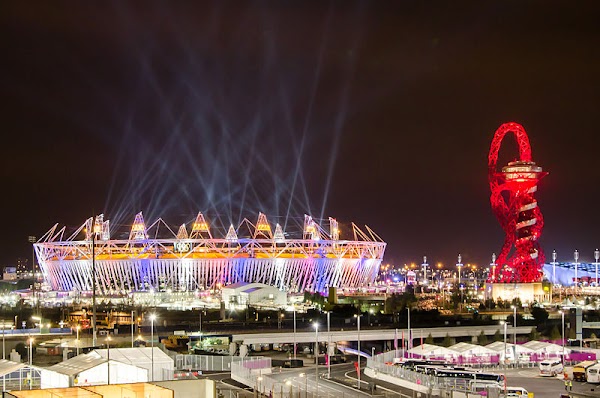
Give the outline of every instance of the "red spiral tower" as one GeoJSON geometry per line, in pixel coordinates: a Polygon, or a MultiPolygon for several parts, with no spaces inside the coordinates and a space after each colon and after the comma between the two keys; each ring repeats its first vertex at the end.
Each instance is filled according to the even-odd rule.
{"type": "Polygon", "coordinates": [[[491,144],[488,160],[488,175],[491,192],[491,206],[505,233],[505,240],[495,266],[490,271],[488,282],[520,282],[525,283],[542,281],[542,268],[545,258],[538,241],[543,228],[543,217],[534,195],[537,190],[538,181],[547,174],[532,161],[529,139],[523,127],[519,123],[510,122],[502,125],[497,129],[491,144]],[[514,133],[519,149],[519,160],[511,162],[500,171],[497,170],[498,154],[503,140],[507,133],[514,133]]]}

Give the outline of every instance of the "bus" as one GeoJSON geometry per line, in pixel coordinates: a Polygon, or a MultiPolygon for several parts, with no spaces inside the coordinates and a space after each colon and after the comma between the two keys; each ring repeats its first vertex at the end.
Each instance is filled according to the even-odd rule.
{"type": "Polygon", "coordinates": [[[591,366],[587,368],[586,373],[587,382],[590,383],[600,383],[600,363],[591,366]]]}
{"type": "Polygon", "coordinates": [[[474,382],[495,384],[501,387],[505,387],[505,376],[501,374],[478,372],[469,370],[449,369],[434,369],[432,374],[435,376],[446,380],[457,381],[466,385],[470,385],[474,382]]]}
{"type": "Polygon", "coordinates": [[[545,360],[539,363],[540,376],[550,376],[554,377],[559,374],[563,372],[563,365],[560,359],[548,359],[550,360],[545,360]]]}
{"type": "Polygon", "coordinates": [[[576,381],[580,381],[582,382],[586,381],[586,372],[588,368],[596,364],[596,361],[583,361],[578,363],[573,366],[573,379],[576,381]]]}

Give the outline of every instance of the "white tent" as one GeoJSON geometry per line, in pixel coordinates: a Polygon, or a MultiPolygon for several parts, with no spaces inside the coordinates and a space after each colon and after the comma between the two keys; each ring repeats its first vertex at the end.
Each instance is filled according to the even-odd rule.
{"type": "Polygon", "coordinates": [[[506,344],[502,341],[497,341],[485,346],[485,347],[495,351],[500,355],[500,359],[503,360],[507,359],[510,360],[514,360],[515,356],[515,352],[517,357],[524,359],[528,358],[534,351],[525,345],[514,344],[506,342],[506,344]]]}
{"type": "Polygon", "coordinates": [[[157,381],[172,380],[174,376],[174,360],[167,354],[157,347],[136,347],[134,348],[111,348],[110,350],[104,349],[97,349],[92,352],[103,358],[107,358],[109,354],[111,359],[148,370],[148,381],[157,381]]]}
{"type": "Polygon", "coordinates": [[[482,356],[499,355],[496,351],[487,347],[473,344],[464,342],[461,342],[448,347],[448,349],[456,352],[457,354],[465,356],[482,356]]]}
{"type": "Polygon", "coordinates": [[[456,352],[452,351],[445,347],[428,344],[423,344],[414,347],[408,351],[408,353],[425,357],[442,357],[450,355],[450,356],[456,354],[456,352]]]}
{"type": "MultiPolygon", "coordinates": [[[[526,347],[536,354],[540,355],[555,354],[559,355],[563,353],[563,347],[559,345],[552,343],[537,341],[530,341],[521,345],[526,347]]],[[[568,354],[572,351],[567,348],[564,348],[564,353],[568,354]]]]}
{"type": "Polygon", "coordinates": [[[148,381],[148,375],[146,370],[135,366],[117,361],[112,359],[109,361],[94,353],[82,354],[47,368],[40,368],[41,378],[41,388],[60,388],[89,385],[108,384],[110,371],[110,384],[144,382],[148,381]]]}

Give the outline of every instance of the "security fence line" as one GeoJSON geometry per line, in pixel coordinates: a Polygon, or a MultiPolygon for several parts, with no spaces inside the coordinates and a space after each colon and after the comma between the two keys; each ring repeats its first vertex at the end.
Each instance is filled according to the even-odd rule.
{"type": "Polygon", "coordinates": [[[201,370],[202,371],[230,371],[232,360],[235,357],[229,356],[196,355],[181,354],[177,354],[174,359],[175,361],[175,369],[183,371],[201,370]]]}

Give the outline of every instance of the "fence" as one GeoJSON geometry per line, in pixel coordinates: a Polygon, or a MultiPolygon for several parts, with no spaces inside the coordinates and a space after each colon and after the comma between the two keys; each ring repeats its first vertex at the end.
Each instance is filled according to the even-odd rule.
{"type": "Polygon", "coordinates": [[[232,356],[221,356],[199,355],[191,355],[177,354],[175,357],[175,370],[183,370],[222,371],[231,371],[232,356]]]}
{"type": "MultiPolygon", "coordinates": [[[[257,391],[260,397],[283,398],[355,398],[364,397],[363,393],[356,392],[349,390],[347,392],[323,386],[320,381],[326,379],[315,379],[315,373],[303,373],[298,378],[292,377],[283,380],[279,380],[272,376],[271,358],[259,357],[248,357],[246,358],[234,357],[231,363],[231,373],[232,379],[252,388],[257,391]]],[[[237,397],[239,393],[235,393],[230,390],[225,393],[224,398],[231,397],[237,397]]]]}

